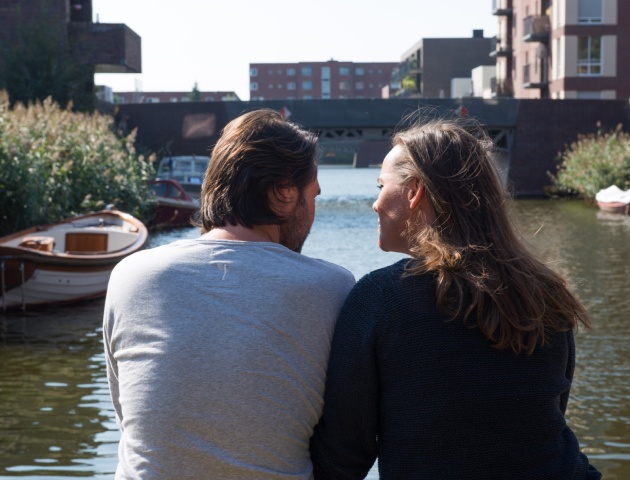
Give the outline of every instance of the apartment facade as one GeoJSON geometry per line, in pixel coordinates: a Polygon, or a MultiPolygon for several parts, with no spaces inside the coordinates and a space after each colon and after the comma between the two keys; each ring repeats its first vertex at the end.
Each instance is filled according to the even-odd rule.
{"type": "Polygon", "coordinates": [[[496,96],[510,96],[527,99],[545,98],[560,99],[622,99],[630,97],[630,63],[627,52],[630,47],[630,3],[626,0],[493,0],[493,14],[498,16],[499,26],[495,46],[490,54],[496,59],[496,82],[494,90],[496,96]]]}
{"type": "Polygon", "coordinates": [[[492,48],[493,39],[484,37],[483,30],[473,30],[472,37],[452,38],[429,38],[421,39],[401,56],[401,60],[394,70],[392,78],[392,86],[388,97],[404,96],[430,98],[449,98],[453,96],[452,87],[452,79],[470,79],[472,70],[478,66],[494,66],[494,60],[488,54],[492,48]]]}
{"type": "Polygon", "coordinates": [[[272,63],[250,63],[250,100],[347,99],[358,99],[381,98],[383,87],[388,86],[391,78],[392,71],[397,64],[393,62],[369,63],[360,63],[330,60],[326,62],[272,63]]]}

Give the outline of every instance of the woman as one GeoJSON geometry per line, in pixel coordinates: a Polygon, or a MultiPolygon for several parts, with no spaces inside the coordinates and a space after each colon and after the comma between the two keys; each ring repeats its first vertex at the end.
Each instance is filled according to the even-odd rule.
{"type": "Polygon", "coordinates": [[[378,183],[380,194],[373,207],[379,218],[379,248],[408,254],[412,257],[371,273],[360,280],[347,299],[335,330],[326,385],[324,411],[310,444],[316,480],[364,478],[378,456],[380,479],[598,479],[602,476],[579,450],[578,440],[566,424],[565,414],[575,363],[573,331],[580,324],[591,326],[586,310],[566,287],[566,282],[528,252],[511,223],[507,207],[508,199],[491,158],[491,142],[478,126],[462,125],[462,120],[434,120],[395,134],[392,149],[384,159],[378,183]]]}

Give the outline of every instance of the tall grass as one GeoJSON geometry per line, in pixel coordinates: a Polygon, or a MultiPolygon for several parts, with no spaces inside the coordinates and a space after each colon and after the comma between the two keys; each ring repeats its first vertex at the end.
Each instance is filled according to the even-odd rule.
{"type": "Polygon", "coordinates": [[[137,154],[134,147],[135,131],[126,136],[116,133],[113,117],[107,115],[71,112],[71,104],[63,109],[49,98],[42,102],[31,103],[27,106],[18,103],[11,109],[7,93],[0,90],[0,234],[5,234],[36,225],[54,222],[78,214],[101,209],[110,204],[147,222],[152,213],[155,199],[148,191],[147,181],[154,176],[154,169],[150,161],[137,154]]]}
{"type": "Polygon", "coordinates": [[[563,152],[559,160],[560,164],[556,175],[551,177],[555,187],[562,192],[580,197],[589,200],[594,200],[596,193],[600,190],[615,185],[623,190],[630,189],[630,134],[623,131],[620,124],[616,129],[609,132],[598,131],[596,134],[582,135],[563,152]]]}

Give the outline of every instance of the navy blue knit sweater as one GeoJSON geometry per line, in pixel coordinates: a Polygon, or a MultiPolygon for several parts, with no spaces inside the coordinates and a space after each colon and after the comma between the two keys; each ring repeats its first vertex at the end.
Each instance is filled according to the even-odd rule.
{"type": "Polygon", "coordinates": [[[402,277],[406,259],[391,266],[372,272],[361,279],[348,297],[335,330],[326,384],[324,412],[311,440],[311,453],[316,479],[364,479],[378,455],[380,479],[502,479],[600,479],[601,475],[580,451],[577,439],[565,422],[565,412],[575,364],[574,341],[572,332],[548,334],[548,344],[530,355],[495,349],[478,329],[465,326],[460,318],[450,321],[435,306],[435,284],[431,275],[402,277]]]}

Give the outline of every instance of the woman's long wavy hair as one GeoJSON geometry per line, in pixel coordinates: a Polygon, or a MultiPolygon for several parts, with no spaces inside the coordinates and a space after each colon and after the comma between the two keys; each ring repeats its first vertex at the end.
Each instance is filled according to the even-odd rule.
{"type": "Polygon", "coordinates": [[[539,346],[545,344],[545,331],[565,331],[576,328],[580,322],[590,329],[590,321],[586,309],[568,289],[565,280],[530,253],[511,221],[508,209],[509,198],[491,156],[493,144],[480,124],[473,119],[438,119],[411,126],[393,136],[393,145],[402,147],[406,154],[396,167],[403,181],[418,178],[435,212],[435,221],[428,226],[422,218],[414,217],[408,224],[407,233],[413,259],[407,265],[406,276],[432,272],[437,278],[437,305],[455,318],[461,314],[467,323],[476,317],[476,324],[487,338],[499,349],[511,348],[517,354],[524,351],[530,354],[539,346]]]}

